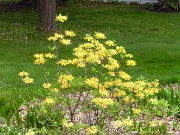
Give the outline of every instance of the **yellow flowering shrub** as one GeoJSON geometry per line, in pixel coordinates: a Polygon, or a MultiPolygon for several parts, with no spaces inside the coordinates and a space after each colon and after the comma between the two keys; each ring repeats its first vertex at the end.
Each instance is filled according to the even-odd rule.
{"type": "MultiPolygon", "coordinates": [[[[140,78],[134,81],[133,76],[129,75],[125,70],[126,66],[136,66],[137,64],[133,59],[132,61],[133,55],[127,52],[123,46],[119,46],[116,41],[107,39],[106,35],[100,32],[96,32],[93,34],[86,34],[83,38],[84,42],[79,44],[78,46],[73,49],[73,58],[67,59],[59,58],[59,45],[65,46],[69,45],[73,42],[70,38],[76,37],[76,33],[70,30],[57,32],[48,38],[48,40],[54,42],[53,46],[49,47],[51,52],[47,53],[41,53],[33,55],[35,58],[34,63],[40,65],[44,64],[51,59],[55,59],[55,64],[57,67],[56,79],[51,79],[56,81],[51,83],[50,84],[46,75],[46,83],[42,84],[48,98],[42,101],[48,105],[54,105],[56,100],[57,104],[51,111],[58,110],[57,112],[61,112],[62,116],[67,120],[63,122],[62,119],[59,125],[63,127],[62,132],[64,134],[75,134],[75,131],[83,134],[109,134],[114,132],[109,125],[114,125],[116,129],[121,129],[121,133],[131,133],[133,125],[140,128],[144,128],[149,125],[154,128],[157,125],[162,125],[162,122],[155,122],[150,120],[151,116],[147,116],[147,110],[153,110],[153,107],[157,107],[158,101],[156,95],[159,91],[159,82],[156,80],[149,82],[142,78],[140,78]],[[72,66],[73,70],[65,72],[61,71],[61,67],[68,65],[72,66]],[[77,68],[80,68],[83,73],[79,76],[73,75],[77,68]],[[149,119],[146,121],[142,121],[142,125],[137,119],[149,119]],[[148,106],[144,106],[145,102],[148,106]]],[[[29,73],[23,71],[18,74],[22,77],[22,81],[26,84],[33,83],[33,79],[29,78],[29,73]]],[[[67,21],[68,17],[61,14],[55,18],[61,24],[67,21]]],[[[117,132],[113,134],[119,134],[117,132]]]]}

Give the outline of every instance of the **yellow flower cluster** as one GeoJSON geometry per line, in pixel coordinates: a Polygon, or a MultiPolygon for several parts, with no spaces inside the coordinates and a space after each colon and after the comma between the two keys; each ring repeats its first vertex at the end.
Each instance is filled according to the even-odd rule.
{"type": "Polygon", "coordinates": [[[127,66],[136,66],[136,62],[133,60],[127,60],[126,64],[127,62],[127,66]]]}
{"type": "Polygon", "coordinates": [[[87,127],[86,131],[88,135],[92,135],[97,133],[98,129],[97,130],[97,126],[92,126],[88,128],[87,127]]]}
{"type": "Polygon", "coordinates": [[[123,124],[126,126],[132,126],[133,125],[133,121],[129,118],[123,120],[123,124]]]}
{"type": "Polygon", "coordinates": [[[109,105],[110,105],[114,103],[113,99],[109,98],[104,98],[98,97],[100,98],[95,98],[91,101],[93,102],[97,105],[103,108],[105,108],[109,105]]]}
{"type": "Polygon", "coordinates": [[[51,98],[45,98],[47,99],[43,101],[47,104],[54,104],[55,103],[53,99],[51,98]]]}
{"type": "Polygon", "coordinates": [[[62,43],[64,45],[70,45],[71,44],[71,40],[69,39],[61,39],[59,40],[61,44],[62,43]]]}
{"type": "Polygon", "coordinates": [[[127,96],[125,97],[123,98],[125,99],[123,99],[125,103],[133,103],[135,101],[133,97],[127,96]]]}
{"type": "Polygon", "coordinates": [[[116,128],[118,128],[124,126],[132,126],[133,124],[133,122],[130,118],[126,118],[128,119],[125,119],[121,121],[119,120],[113,121],[113,126],[114,124],[116,128]]]}
{"type": "Polygon", "coordinates": [[[28,84],[33,83],[33,79],[29,77],[29,73],[24,71],[23,71],[18,74],[18,75],[22,77],[22,81],[26,84],[28,84]]]}
{"type": "Polygon", "coordinates": [[[58,21],[62,23],[66,21],[67,21],[68,17],[69,16],[63,16],[62,14],[58,14],[60,15],[56,16],[56,21],[58,21]]]}
{"type": "Polygon", "coordinates": [[[51,58],[49,59],[53,58],[57,58],[56,57],[55,55],[51,53],[49,53],[45,54],[46,59],[47,58],[51,58]]]}
{"type": "MultiPolygon", "coordinates": [[[[125,88],[123,89],[127,89],[130,92],[135,94],[133,95],[140,99],[144,99],[144,98],[159,92],[158,86],[159,84],[158,80],[156,80],[152,82],[146,82],[143,80],[139,80],[135,82],[125,82],[121,83],[121,86],[125,88]]],[[[152,100],[152,101],[149,102],[154,103],[156,102],[152,100]]]]}
{"type": "Polygon", "coordinates": [[[86,80],[85,83],[90,86],[96,88],[100,87],[99,86],[99,79],[94,77],[91,78],[86,80]]]}
{"type": "Polygon", "coordinates": [[[125,54],[125,57],[129,58],[133,58],[133,55],[131,54],[125,54]]]}
{"type": "Polygon", "coordinates": [[[45,89],[49,89],[51,86],[51,84],[49,83],[44,83],[43,86],[45,89]]]}
{"type": "Polygon", "coordinates": [[[127,95],[125,94],[127,93],[123,90],[121,90],[117,88],[116,87],[115,92],[113,95],[115,97],[119,97],[127,95]]]}
{"type": "MultiPolygon", "coordinates": [[[[120,58],[122,56],[127,58],[131,58],[134,57],[130,54],[126,54],[126,50],[121,46],[117,46],[116,45],[115,42],[116,41],[108,40],[101,43],[100,40],[100,39],[104,39],[106,38],[105,34],[104,34],[100,32],[95,32],[95,33],[92,37],[90,34],[86,34],[86,35],[84,38],[87,42],[80,44],[79,45],[79,46],[73,49],[73,54],[76,58],[69,60],[63,60],[63,59],[57,62],[57,64],[59,64],[63,66],[69,65],[70,64],[75,65],[82,68],[90,64],[103,64],[103,67],[109,70],[109,72],[108,72],[111,76],[115,76],[116,72],[114,71],[117,70],[121,67],[120,61],[112,57],[119,54],[120,58]],[[111,47],[116,46],[114,49],[111,47]]],[[[71,31],[65,31],[65,35],[68,36],[75,36],[75,33],[71,31]]],[[[59,41],[66,45],[70,44],[70,41],[66,40],[63,40],[63,38],[59,41]]],[[[132,63],[134,62],[133,60],[129,60],[128,62],[127,60],[128,65],[134,66],[136,65],[132,63]]],[[[127,80],[129,80],[131,77],[126,74],[126,76],[125,77],[125,73],[123,77],[127,80]]],[[[54,38],[57,39],[59,38],[54,38]]]]}
{"type": "Polygon", "coordinates": [[[149,122],[150,126],[151,127],[156,127],[157,125],[155,121],[151,121],[149,122]]]}
{"type": "Polygon", "coordinates": [[[142,110],[133,108],[132,111],[134,114],[140,114],[142,112],[140,111],[142,110]]]}
{"type": "Polygon", "coordinates": [[[122,121],[118,120],[114,121],[113,122],[113,126],[114,124],[116,128],[122,127],[123,125],[122,121]]]}
{"type": "Polygon", "coordinates": [[[105,39],[106,38],[105,34],[104,34],[100,32],[95,32],[95,35],[93,35],[97,38],[95,39],[105,39]]]}
{"type": "Polygon", "coordinates": [[[62,34],[56,33],[55,32],[54,36],[51,36],[47,39],[50,41],[56,41],[64,38],[64,36],[62,34]]]}
{"type": "Polygon", "coordinates": [[[53,92],[57,93],[58,92],[60,91],[56,88],[53,88],[52,91],[53,92]]]}
{"type": "Polygon", "coordinates": [[[99,92],[102,96],[106,96],[109,97],[110,95],[109,91],[106,91],[108,90],[104,87],[106,86],[101,86],[100,84],[99,88],[99,92]]]}
{"type": "Polygon", "coordinates": [[[38,54],[32,55],[36,58],[34,62],[34,63],[40,65],[40,64],[44,64],[46,60],[45,58],[56,58],[56,56],[55,55],[51,53],[46,53],[48,54],[38,54]]]}
{"type": "Polygon", "coordinates": [[[33,79],[27,76],[28,77],[26,77],[22,79],[24,83],[28,84],[33,83],[33,79]]]}
{"type": "MultiPolygon", "coordinates": [[[[72,31],[64,31],[64,36],[63,34],[55,33],[54,35],[49,37],[48,40],[51,41],[59,41],[61,44],[66,45],[70,45],[71,44],[71,40],[70,39],[66,39],[65,36],[69,37],[73,37],[76,36],[76,33],[72,31]]],[[[66,16],[64,16],[60,14],[56,17],[56,21],[58,21],[62,23],[66,21],[67,21],[68,17],[66,16]]]]}
{"type": "Polygon", "coordinates": [[[58,79],[58,81],[61,85],[61,88],[69,88],[70,86],[70,81],[71,81],[75,78],[70,74],[66,75],[60,75],[58,79]]]}
{"type": "Polygon", "coordinates": [[[72,31],[65,31],[65,35],[71,37],[77,36],[76,35],[76,33],[72,31]]]}
{"type": "Polygon", "coordinates": [[[131,76],[126,73],[127,72],[121,71],[119,72],[119,76],[125,80],[130,80],[131,78],[131,76]]]}
{"type": "Polygon", "coordinates": [[[74,123],[65,121],[64,123],[63,121],[63,126],[65,126],[67,128],[73,127],[74,123]]]}
{"type": "Polygon", "coordinates": [[[28,76],[30,74],[27,72],[23,71],[18,74],[18,75],[22,77],[24,76],[28,76]]]}
{"type": "Polygon", "coordinates": [[[149,101],[151,102],[149,103],[156,104],[158,103],[158,100],[156,99],[151,98],[149,101]]]}
{"type": "Polygon", "coordinates": [[[106,45],[111,46],[115,46],[115,41],[109,40],[105,42],[106,45]]]}
{"type": "Polygon", "coordinates": [[[157,126],[162,126],[163,124],[164,123],[160,120],[155,120],[153,121],[149,121],[150,128],[151,127],[153,128],[157,126]]]}
{"type": "Polygon", "coordinates": [[[116,48],[117,52],[121,54],[125,54],[126,52],[125,48],[121,46],[117,46],[116,48]]]}
{"type": "Polygon", "coordinates": [[[113,70],[120,68],[120,66],[117,60],[111,57],[108,59],[108,64],[105,65],[104,68],[108,68],[107,69],[112,71],[113,70]]]}

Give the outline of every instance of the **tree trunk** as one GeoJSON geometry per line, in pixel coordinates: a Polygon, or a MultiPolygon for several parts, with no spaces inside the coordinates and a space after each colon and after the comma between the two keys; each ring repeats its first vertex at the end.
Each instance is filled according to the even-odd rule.
{"type": "Polygon", "coordinates": [[[40,0],[38,1],[39,7],[39,17],[38,30],[44,30],[48,32],[51,31],[55,31],[56,29],[56,24],[55,20],[56,16],[56,0],[40,0]]]}

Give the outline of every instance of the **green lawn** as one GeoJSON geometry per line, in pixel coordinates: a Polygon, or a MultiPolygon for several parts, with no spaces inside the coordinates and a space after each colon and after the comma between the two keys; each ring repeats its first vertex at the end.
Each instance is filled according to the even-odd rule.
{"type": "MultiPolygon", "coordinates": [[[[64,111],[67,111],[66,106],[70,104],[68,98],[71,91],[82,91],[80,80],[72,89],[64,91],[64,89],[58,93],[51,94],[50,90],[45,90],[42,86],[46,79],[42,76],[42,70],[47,70],[52,78],[48,81],[55,87],[60,84],[52,84],[57,81],[57,76],[54,76],[57,70],[54,63],[50,62],[44,64],[47,66],[38,66],[32,63],[34,62],[33,54],[38,53],[46,53],[49,51],[48,47],[54,44],[46,39],[52,34],[40,32],[36,32],[36,26],[38,21],[37,12],[32,9],[16,9],[12,8],[13,9],[5,10],[0,9],[0,133],[15,134],[27,132],[21,128],[22,124],[18,109],[23,105],[27,106],[30,113],[26,115],[25,126],[28,129],[35,126],[38,133],[61,134],[61,129],[56,130],[56,126],[51,128],[51,122],[55,123],[60,123],[57,128],[61,127],[64,116],[64,111]],[[22,70],[30,72],[30,77],[34,79],[34,83],[28,86],[28,89],[25,89],[18,74],[22,70]],[[59,112],[57,113],[51,110],[42,112],[46,97],[51,97],[57,100],[57,106],[52,106],[59,112]],[[45,132],[43,126],[49,126],[49,131],[45,132]],[[7,124],[7,127],[1,128],[2,124],[7,124]],[[40,108],[33,107],[36,103],[40,108]],[[42,124],[47,120],[47,125],[42,124]],[[63,109],[59,109],[62,103],[63,109]],[[67,93],[64,97],[63,93],[67,93]],[[32,104],[32,108],[28,105],[32,104]],[[39,117],[35,117],[37,113],[39,117]],[[13,125],[13,119],[15,120],[13,125]]],[[[109,5],[105,4],[101,5],[97,4],[93,5],[78,7],[59,7],[57,14],[62,13],[64,15],[68,15],[69,19],[63,27],[63,29],[75,31],[77,34],[72,45],[66,47],[64,46],[60,48],[60,58],[67,59],[72,57],[72,49],[82,42],[83,36],[87,33],[93,34],[95,31],[105,33],[108,39],[116,40],[117,44],[125,47],[128,52],[134,54],[134,58],[137,62],[137,66],[132,68],[127,68],[127,73],[131,74],[134,80],[135,79],[142,76],[151,81],[155,79],[159,79],[161,83],[172,83],[176,82],[180,83],[180,13],[157,13],[144,10],[142,6],[132,5],[109,5]]],[[[172,89],[162,89],[159,94],[153,96],[156,98],[161,99],[161,104],[158,103],[159,109],[155,107],[155,112],[152,107],[147,114],[152,113],[152,117],[154,121],[154,115],[161,116],[166,119],[167,115],[174,119],[175,115],[179,116],[179,111],[178,107],[179,103],[179,90],[175,91],[172,89]],[[168,109],[167,113],[162,111],[168,109]],[[162,105],[166,105],[165,109],[162,105]]],[[[146,108],[149,108],[149,98],[154,98],[150,94],[147,99],[143,100],[139,99],[139,103],[143,105],[141,109],[147,111],[146,108]]],[[[67,68],[75,72],[75,75],[82,75],[81,70],[77,70],[73,67],[69,66],[61,69],[63,73],[67,68]]],[[[129,117],[129,109],[136,104],[125,104],[122,100],[124,107],[120,106],[119,107],[125,110],[129,117]]],[[[175,131],[178,130],[178,122],[173,122],[169,121],[167,125],[171,122],[175,131]]],[[[87,90],[89,93],[89,88],[84,85],[82,90],[87,90]]],[[[93,104],[88,97],[87,103],[93,104]]],[[[134,89],[131,89],[132,93],[127,93],[130,95],[134,93],[134,89]]],[[[83,103],[85,108],[86,106],[85,97],[83,103]]],[[[121,105],[121,100],[117,104],[121,105]]],[[[70,105],[70,109],[75,105],[70,105]]],[[[76,103],[79,103],[79,97],[76,103]]],[[[149,115],[146,119],[150,119],[149,115]]],[[[123,110],[119,112],[124,112],[123,110]]]]}
{"type": "MultiPolygon", "coordinates": [[[[143,10],[143,9],[133,5],[106,5],[98,6],[60,8],[58,11],[69,16],[69,20],[63,28],[73,30],[77,32],[77,36],[73,44],[67,48],[63,48],[60,55],[64,58],[69,58],[71,55],[71,49],[76,46],[80,42],[82,41],[82,36],[88,33],[92,33],[95,31],[99,31],[105,33],[109,39],[115,39],[119,45],[123,45],[130,53],[134,54],[134,58],[137,62],[137,67],[127,69],[130,74],[134,77],[138,77],[142,76],[150,80],[157,78],[162,82],[179,82],[180,80],[180,28],[180,13],[156,13],[143,10]]],[[[18,73],[23,70],[30,72],[32,77],[38,78],[40,73],[41,72],[37,66],[33,64],[33,54],[37,53],[46,52],[48,51],[48,46],[52,44],[51,42],[47,41],[48,34],[39,33],[35,31],[38,18],[37,17],[36,11],[30,10],[23,10],[15,11],[11,10],[7,11],[0,11],[0,86],[0,90],[16,89],[21,88],[21,82],[18,73]]],[[[49,64],[49,68],[53,71],[51,65],[49,64]]],[[[37,82],[42,81],[41,79],[37,79],[37,82]]]]}

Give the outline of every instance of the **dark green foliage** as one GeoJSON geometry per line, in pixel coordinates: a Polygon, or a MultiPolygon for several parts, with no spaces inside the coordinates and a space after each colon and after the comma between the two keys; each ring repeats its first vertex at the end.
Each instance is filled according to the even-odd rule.
{"type": "Polygon", "coordinates": [[[154,6],[155,10],[164,11],[162,12],[176,11],[180,11],[180,0],[158,0],[158,4],[157,2],[154,6]]]}

